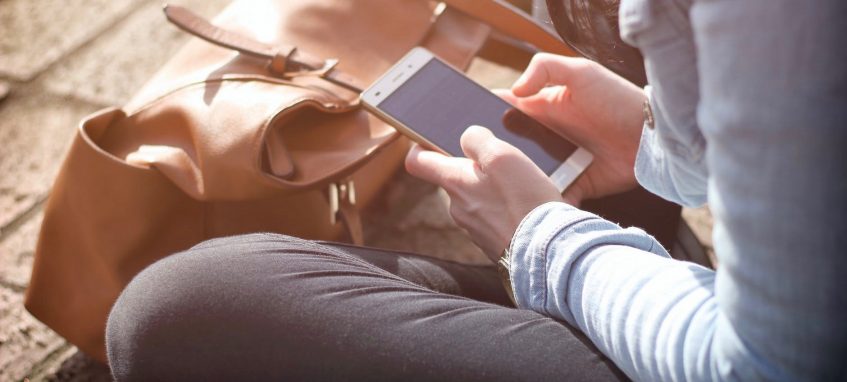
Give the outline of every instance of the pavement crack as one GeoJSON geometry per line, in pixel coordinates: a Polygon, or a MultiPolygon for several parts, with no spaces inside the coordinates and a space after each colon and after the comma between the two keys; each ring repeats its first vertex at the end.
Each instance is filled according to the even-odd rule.
{"type": "Polygon", "coordinates": [[[16,284],[0,279],[0,287],[10,290],[16,293],[20,293],[21,294],[25,292],[26,288],[26,287],[16,284]]]}
{"type": "Polygon", "coordinates": [[[147,0],[141,0],[134,4],[129,4],[110,21],[93,30],[80,40],[66,48],[64,52],[47,63],[36,72],[25,78],[17,78],[25,83],[36,83],[41,81],[45,75],[70,57],[92,44],[98,39],[112,31],[120,24],[127,19],[134,13],[142,9],[144,5],[153,1],[147,0]]]}
{"type": "Polygon", "coordinates": [[[56,370],[51,370],[55,368],[58,369],[61,362],[69,358],[76,352],[76,348],[67,342],[49,354],[33,367],[27,374],[31,380],[41,381],[51,379],[49,378],[56,370]]]}

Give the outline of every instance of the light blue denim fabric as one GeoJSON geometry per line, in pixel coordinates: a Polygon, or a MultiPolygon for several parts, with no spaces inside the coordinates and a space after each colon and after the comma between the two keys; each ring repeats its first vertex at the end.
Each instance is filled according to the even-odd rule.
{"type": "Polygon", "coordinates": [[[847,380],[847,63],[843,39],[847,37],[847,0],[804,2],[781,0],[622,0],[620,22],[623,37],[644,53],[656,130],[644,129],[636,166],[636,177],[644,187],[676,203],[693,206],[708,202],[715,218],[713,241],[719,264],[717,273],[690,263],[672,260],[654,239],[637,228],[623,229],[596,216],[561,203],[548,203],[537,208],[524,219],[513,239],[511,268],[517,305],[565,320],[581,329],[633,379],[648,381],[671,380],[847,380]]]}

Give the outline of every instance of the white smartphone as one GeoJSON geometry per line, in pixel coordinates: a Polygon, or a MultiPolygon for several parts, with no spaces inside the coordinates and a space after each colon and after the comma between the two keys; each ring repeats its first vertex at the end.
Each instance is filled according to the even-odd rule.
{"type": "Polygon", "coordinates": [[[477,125],[488,128],[499,138],[512,144],[523,152],[551,178],[561,192],[579,176],[593,160],[593,155],[533,119],[436,57],[426,49],[418,47],[412,50],[361,95],[364,106],[425,147],[451,156],[460,157],[465,156],[459,144],[461,135],[468,126],[477,125]]]}

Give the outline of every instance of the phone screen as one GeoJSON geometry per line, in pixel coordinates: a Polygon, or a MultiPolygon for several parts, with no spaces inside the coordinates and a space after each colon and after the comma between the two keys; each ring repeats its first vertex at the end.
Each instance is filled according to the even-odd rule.
{"type": "Polygon", "coordinates": [[[378,104],[378,108],[453,156],[464,157],[459,143],[461,135],[468,126],[477,125],[488,128],[499,138],[517,147],[536,163],[546,174],[551,175],[578,147],[557,134],[439,60],[433,58],[403,84],[378,104]]]}

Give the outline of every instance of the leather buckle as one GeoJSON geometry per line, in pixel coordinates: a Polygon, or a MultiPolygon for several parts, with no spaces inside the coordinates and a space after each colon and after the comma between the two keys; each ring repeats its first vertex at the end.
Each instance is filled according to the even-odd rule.
{"type": "Polygon", "coordinates": [[[447,4],[442,1],[437,3],[434,9],[430,19],[431,23],[433,23],[437,21],[437,20],[445,10],[447,8],[447,4]]]}
{"type": "Polygon", "coordinates": [[[354,207],[356,203],[356,194],[354,180],[349,180],[345,183],[330,183],[328,187],[328,194],[330,209],[330,223],[334,226],[337,222],[337,218],[342,202],[345,202],[354,207]]]}
{"type": "Polygon", "coordinates": [[[321,78],[325,78],[331,70],[332,70],[336,67],[339,61],[338,59],[328,59],[324,61],[324,64],[321,68],[310,70],[287,72],[282,75],[289,78],[305,76],[317,76],[321,78]]]}

